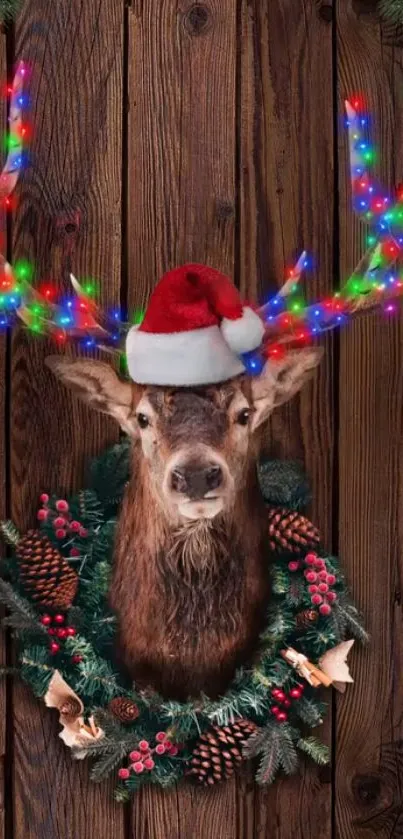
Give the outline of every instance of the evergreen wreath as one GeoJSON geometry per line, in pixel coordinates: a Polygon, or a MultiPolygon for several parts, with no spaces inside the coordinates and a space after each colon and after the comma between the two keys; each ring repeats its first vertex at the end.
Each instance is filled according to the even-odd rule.
{"type": "Polygon", "coordinates": [[[0,584],[0,600],[9,610],[3,624],[11,629],[18,642],[18,666],[2,673],[18,673],[47,704],[58,709],[63,730],[60,735],[78,759],[88,756],[94,760],[91,777],[96,782],[115,772],[117,778],[116,799],[123,801],[146,782],[168,787],[185,776],[209,785],[231,775],[242,759],[258,757],[257,782],[269,785],[281,770],[287,774],[296,772],[302,752],[321,765],[329,761],[329,749],[308,731],[322,722],[326,707],[315,685],[332,683],[320,669],[321,656],[347,638],[367,639],[356,608],[349,600],[337,559],[323,551],[316,528],[300,512],[310,499],[307,483],[298,465],[271,461],[259,465],[261,489],[267,505],[272,557],[272,598],[256,664],[239,671],[225,695],[216,702],[205,696],[187,702],[167,701],[151,690],[139,691],[119,674],[113,655],[116,620],[107,601],[118,509],[130,474],[129,441],[111,447],[91,464],[86,488],[68,500],[42,494],[37,529],[21,537],[12,522],[3,523],[3,535],[14,550],[4,562],[0,584]],[[305,658],[305,671],[291,666],[284,653],[288,650],[305,658]],[[301,676],[301,672],[311,674],[307,682],[301,676]]]}

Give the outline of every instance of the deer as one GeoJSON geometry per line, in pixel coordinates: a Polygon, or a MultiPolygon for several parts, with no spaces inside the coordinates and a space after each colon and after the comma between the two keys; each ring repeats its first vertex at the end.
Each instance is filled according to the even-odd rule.
{"type": "MultiPolygon", "coordinates": [[[[395,217],[387,220],[388,200],[382,198],[376,244],[367,251],[342,290],[330,299],[309,304],[302,315],[293,316],[285,303],[298,285],[306,261],[304,251],[283,287],[260,310],[244,306],[230,280],[215,272],[216,284],[207,282],[214,269],[190,264],[168,273],[171,284],[168,295],[161,298],[161,288],[168,289],[163,277],[153,293],[141,327],[111,324],[74,277],[70,277],[76,294],[75,317],[61,317],[61,307],[41,298],[37,290],[25,282],[16,314],[28,328],[36,316],[32,304],[40,300],[42,324],[55,339],[95,337],[101,350],[114,353],[121,336],[125,337],[130,379],[118,375],[113,366],[97,359],[52,355],[45,362],[64,385],[95,410],[113,417],[131,441],[131,472],[118,519],[109,599],[118,621],[118,654],[123,668],[138,687],[154,689],[167,698],[185,699],[205,694],[214,699],[224,693],[239,666],[247,666],[256,654],[270,596],[270,556],[265,507],[259,488],[257,468],[265,427],[273,411],[295,396],[314,374],[324,352],[315,339],[347,318],[369,310],[402,295],[403,283],[398,276],[385,282],[386,274],[399,256],[403,242],[395,217]],[[152,338],[147,318],[153,299],[159,301],[160,315],[167,300],[169,328],[156,329],[159,358],[156,378],[150,377],[150,349],[152,338]],[[178,330],[177,315],[184,302],[175,298],[177,278],[186,283],[189,311],[198,316],[191,337],[191,353],[178,330]],[[217,322],[218,289],[225,286],[226,311],[217,322]],[[197,332],[208,336],[204,368],[197,332]],[[180,359],[182,373],[178,380],[172,377],[172,362],[180,359]],[[171,332],[172,343],[165,342],[165,331],[171,332]],[[242,326],[235,336],[233,320],[242,326]]],[[[362,120],[352,104],[347,102],[353,192],[367,208],[374,189],[362,152],[362,120]]],[[[4,193],[15,188],[15,172],[9,161],[0,181],[4,193]]],[[[3,258],[3,278],[12,284],[13,269],[3,258]]]]}
{"type": "Polygon", "coordinates": [[[313,373],[322,355],[322,348],[312,347],[289,352],[283,360],[268,363],[258,377],[239,376],[229,381],[202,388],[151,387],[121,380],[112,368],[99,361],[55,356],[47,358],[48,367],[70,388],[90,406],[115,418],[132,441],[131,478],[126,489],[118,523],[110,595],[110,602],[119,624],[119,648],[125,668],[137,685],[151,686],[164,696],[182,699],[204,693],[212,697],[222,694],[239,666],[249,661],[258,644],[270,596],[267,514],[258,483],[257,467],[260,445],[258,430],[274,410],[296,394],[313,373]]]}

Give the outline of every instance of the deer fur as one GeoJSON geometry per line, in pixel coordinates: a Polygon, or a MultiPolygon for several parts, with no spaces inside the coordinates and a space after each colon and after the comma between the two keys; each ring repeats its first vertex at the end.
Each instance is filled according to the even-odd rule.
{"type": "Polygon", "coordinates": [[[283,361],[269,364],[255,380],[244,376],[215,387],[179,390],[140,386],[119,380],[113,370],[100,362],[53,357],[47,362],[58,376],[97,409],[113,415],[132,438],[132,477],[127,486],[118,523],[110,597],[119,625],[118,650],[123,666],[138,686],[155,688],[165,696],[182,699],[204,693],[214,698],[224,692],[239,665],[252,661],[270,597],[267,522],[257,478],[258,438],[255,432],[276,406],[283,403],[301,387],[319,361],[322,351],[312,348],[289,353],[283,361]],[[222,478],[219,487],[196,498],[172,489],[171,477],[176,464],[219,463],[222,478]]]}

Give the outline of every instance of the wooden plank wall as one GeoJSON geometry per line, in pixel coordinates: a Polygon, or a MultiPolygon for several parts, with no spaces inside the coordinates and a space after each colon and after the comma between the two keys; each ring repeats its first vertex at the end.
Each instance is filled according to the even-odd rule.
{"type": "MultiPolygon", "coordinates": [[[[24,173],[12,235],[13,259],[27,257],[35,263],[37,279],[55,279],[64,289],[70,271],[100,279],[102,303],[128,302],[130,310],[143,308],[156,279],[168,268],[185,261],[205,261],[231,274],[247,297],[261,299],[281,281],[284,266],[305,246],[316,260],[309,276],[309,296],[326,294],[352,270],[364,245],[362,232],[351,213],[345,136],[340,120],[343,96],[363,89],[374,114],[375,139],[380,145],[379,173],[388,185],[403,180],[402,33],[378,20],[375,0],[232,0],[25,0],[14,30],[0,36],[1,71],[17,57],[32,64],[31,91],[34,132],[31,167],[24,173]]],[[[372,315],[326,343],[326,359],[315,382],[271,422],[266,446],[276,455],[303,459],[315,487],[313,514],[329,544],[341,552],[356,599],[366,612],[373,639],[370,650],[353,655],[357,684],[336,706],[322,734],[332,746],[333,763],[330,769],[305,768],[298,778],[280,781],[268,791],[255,790],[250,771],[209,793],[187,786],[167,792],[146,788],[126,810],[112,803],[109,785],[89,785],[86,766],[73,764],[57,736],[57,725],[20,684],[0,691],[0,839],[244,839],[356,839],[402,835],[401,638],[403,448],[402,443],[402,325],[372,315]]],[[[54,348],[17,330],[10,343],[0,337],[0,410],[4,420],[0,444],[0,516],[9,511],[22,529],[34,520],[38,494],[42,489],[63,490],[79,484],[84,459],[117,436],[113,424],[88,412],[59,388],[44,369],[43,358],[54,348]]]]}

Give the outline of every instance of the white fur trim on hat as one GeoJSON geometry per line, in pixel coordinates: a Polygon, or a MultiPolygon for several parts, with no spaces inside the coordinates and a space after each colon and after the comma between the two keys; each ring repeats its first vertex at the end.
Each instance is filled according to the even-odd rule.
{"type": "Polygon", "coordinates": [[[238,355],[249,352],[257,348],[261,344],[264,333],[264,326],[262,321],[258,314],[253,311],[250,307],[244,307],[242,317],[233,320],[224,317],[221,323],[221,331],[226,342],[233,352],[238,355]]]}
{"type": "Polygon", "coordinates": [[[165,386],[182,387],[212,384],[228,380],[244,372],[245,368],[240,359],[233,353],[223,337],[219,326],[213,326],[175,333],[150,333],[143,331],[138,327],[132,327],[127,335],[126,346],[127,361],[129,373],[132,380],[140,384],[151,384],[165,386]]]}

